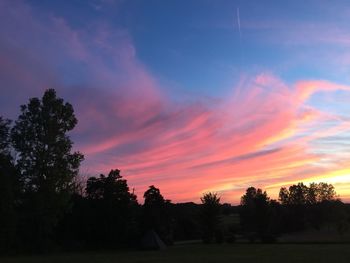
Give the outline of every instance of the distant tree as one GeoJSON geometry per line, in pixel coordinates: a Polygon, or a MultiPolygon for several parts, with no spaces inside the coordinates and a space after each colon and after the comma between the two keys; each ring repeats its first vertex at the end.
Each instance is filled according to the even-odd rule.
{"type": "Polygon", "coordinates": [[[333,185],[321,182],[322,183],[312,183],[308,186],[304,185],[302,182],[295,185],[291,185],[289,189],[282,187],[279,194],[279,199],[282,205],[286,208],[285,223],[287,231],[292,231],[303,230],[308,225],[310,225],[317,229],[319,229],[326,222],[332,221],[330,215],[333,208],[338,211],[336,208],[340,206],[335,203],[337,200],[337,196],[333,185]]]}
{"type": "Polygon", "coordinates": [[[17,179],[18,179],[16,170],[14,164],[14,162],[10,154],[10,139],[9,134],[11,121],[4,119],[0,116],[0,252],[5,252],[12,248],[16,240],[16,223],[17,219],[15,211],[15,204],[18,192],[18,187],[19,187],[17,179]]]}
{"type": "Polygon", "coordinates": [[[336,192],[334,186],[330,184],[322,182],[318,183],[311,183],[308,190],[309,194],[308,195],[309,203],[313,204],[314,203],[320,203],[326,201],[335,201],[337,198],[336,192]]]}
{"type": "Polygon", "coordinates": [[[89,217],[90,223],[88,227],[91,229],[90,234],[87,238],[90,243],[95,243],[101,245],[107,245],[111,246],[125,244],[132,241],[136,234],[137,230],[136,221],[134,213],[137,206],[137,201],[135,193],[131,193],[126,181],[120,174],[120,170],[116,169],[110,171],[108,176],[101,174],[98,178],[92,177],[87,180],[86,193],[86,197],[89,202],[89,217]]]}
{"type": "Polygon", "coordinates": [[[215,239],[218,243],[222,241],[222,235],[220,227],[220,210],[221,206],[220,202],[220,198],[217,193],[207,192],[200,198],[202,203],[202,210],[200,215],[202,223],[202,230],[203,228],[202,234],[203,242],[208,243],[212,243],[215,239]]]}
{"type": "Polygon", "coordinates": [[[120,170],[116,169],[110,171],[107,177],[101,174],[99,178],[91,177],[87,180],[86,192],[87,198],[95,200],[101,199],[105,200],[118,201],[119,204],[127,204],[131,202],[136,202],[136,194],[131,193],[126,180],[122,178],[120,174],[120,170]]]}
{"type": "Polygon", "coordinates": [[[72,105],[68,103],[64,103],[63,99],[57,97],[54,89],[46,90],[41,100],[37,98],[32,98],[27,105],[21,105],[21,113],[11,132],[11,137],[14,149],[18,152],[17,167],[20,173],[20,178],[23,185],[23,195],[24,197],[22,211],[24,216],[21,229],[24,234],[24,242],[32,246],[32,249],[42,249],[48,245],[52,239],[54,228],[66,209],[72,192],[73,179],[77,176],[80,164],[83,159],[83,155],[78,152],[72,152],[72,142],[66,133],[73,129],[77,123],[74,113],[72,105]]]}
{"type": "Polygon", "coordinates": [[[280,190],[279,197],[280,203],[286,208],[285,221],[285,231],[287,232],[300,231],[305,229],[307,224],[307,211],[306,207],[314,198],[313,193],[309,191],[308,187],[302,183],[299,183],[295,185],[291,185],[288,189],[283,187],[280,190]]]}
{"type": "Polygon", "coordinates": [[[289,203],[289,192],[287,188],[283,187],[280,189],[279,196],[279,201],[280,201],[282,205],[288,205],[289,203]]]}
{"type": "Polygon", "coordinates": [[[321,182],[322,183],[310,183],[309,187],[303,184],[304,183],[299,183],[295,185],[290,186],[288,191],[285,187],[280,188],[279,198],[280,202],[284,205],[305,205],[309,204],[310,205],[323,202],[324,201],[333,201],[337,199],[337,196],[333,185],[321,182]]]}
{"type": "Polygon", "coordinates": [[[144,193],[144,206],[147,207],[159,207],[164,206],[165,202],[165,200],[163,196],[161,194],[159,189],[152,185],[150,185],[148,190],[144,193]]]}
{"type": "Polygon", "coordinates": [[[146,190],[144,194],[143,217],[143,228],[144,232],[148,230],[155,230],[163,241],[167,244],[172,244],[173,240],[173,220],[171,214],[171,201],[164,199],[159,189],[152,185],[146,190]]]}
{"type": "MultiPolygon", "coordinates": [[[[253,187],[249,187],[244,194],[241,199],[241,223],[243,228],[246,232],[250,232],[252,235],[255,233],[259,235],[263,240],[266,236],[271,234],[270,199],[265,191],[253,187]]],[[[253,236],[252,236],[251,241],[253,241],[253,236]]]]}
{"type": "Polygon", "coordinates": [[[289,204],[294,205],[303,205],[307,203],[308,187],[306,186],[302,183],[298,183],[297,185],[293,185],[289,187],[289,204]]]}
{"type": "Polygon", "coordinates": [[[326,226],[329,228],[333,226],[337,228],[340,226],[344,226],[343,222],[346,217],[345,208],[344,204],[338,199],[333,185],[322,182],[320,183],[311,183],[309,187],[309,196],[312,197],[309,202],[309,206],[306,213],[308,222],[310,225],[316,229],[326,226]]]}
{"type": "Polygon", "coordinates": [[[261,189],[257,189],[254,187],[249,187],[246,191],[246,192],[241,198],[241,205],[256,205],[258,201],[264,204],[267,204],[269,199],[268,195],[267,194],[265,190],[264,193],[261,189]]]}

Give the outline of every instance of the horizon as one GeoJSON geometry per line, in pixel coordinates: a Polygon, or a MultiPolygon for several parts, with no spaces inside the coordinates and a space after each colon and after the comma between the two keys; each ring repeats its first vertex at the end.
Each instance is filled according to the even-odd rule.
{"type": "Polygon", "coordinates": [[[0,111],[3,117],[15,120],[22,104],[26,104],[31,97],[41,97],[46,89],[55,88],[57,95],[73,105],[78,121],[77,127],[70,133],[75,149],[86,155],[79,172],[85,178],[118,169],[141,201],[143,192],[152,184],[159,188],[163,196],[175,203],[192,202],[198,203],[201,195],[210,191],[218,193],[224,203],[238,204],[246,189],[251,186],[265,190],[271,198],[276,199],[280,188],[297,183],[327,182],[334,185],[336,192],[344,202],[350,203],[350,66],[350,27],[348,1],[338,1],[331,5],[325,1],[294,1],[288,4],[277,1],[174,1],[116,1],[112,0],[68,1],[57,2],[28,0],[0,1],[0,111]]]}

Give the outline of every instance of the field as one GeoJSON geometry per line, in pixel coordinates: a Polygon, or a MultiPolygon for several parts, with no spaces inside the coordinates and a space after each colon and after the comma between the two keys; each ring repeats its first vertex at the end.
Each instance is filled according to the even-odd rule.
{"type": "Polygon", "coordinates": [[[0,263],[35,263],[56,263],[60,262],[67,263],[146,263],[188,263],[217,263],[252,262],[256,263],[263,262],[267,262],[271,263],[276,262],[282,263],[295,262],[315,262],[319,263],[326,262],[350,262],[350,244],[278,244],[274,245],[252,244],[244,244],[204,245],[200,244],[192,245],[179,245],[171,247],[161,251],[140,251],[98,252],[72,253],[52,255],[0,258],[0,263]]]}

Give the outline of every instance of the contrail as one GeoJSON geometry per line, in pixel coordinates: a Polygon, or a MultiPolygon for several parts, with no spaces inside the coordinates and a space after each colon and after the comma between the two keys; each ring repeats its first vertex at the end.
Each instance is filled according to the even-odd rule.
{"type": "Polygon", "coordinates": [[[239,9],[237,6],[237,20],[239,33],[240,37],[240,41],[242,37],[241,31],[240,18],[239,9]]]}
{"type": "Polygon", "coordinates": [[[244,62],[244,51],[242,43],[242,38],[241,25],[240,16],[239,7],[237,7],[237,22],[239,34],[239,45],[240,61],[242,65],[244,62]]]}

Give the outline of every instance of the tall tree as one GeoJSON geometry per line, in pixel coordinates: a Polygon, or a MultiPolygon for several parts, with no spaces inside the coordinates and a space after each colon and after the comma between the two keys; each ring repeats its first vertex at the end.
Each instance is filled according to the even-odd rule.
{"type": "Polygon", "coordinates": [[[32,98],[27,105],[21,105],[21,113],[11,132],[11,136],[14,148],[19,153],[17,164],[19,170],[25,198],[23,211],[26,211],[26,218],[22,230],[28,234],[24,236],[25,241],[38,248],[47,244],[52,237],[53,230],[59,218],[67,208],[67,204],[72,191],[73,181],[77,175],[80,164],[83,159],[83,155],[78,152],[72,152],[72,142],[66,133],[70,131],[76,126],[77,122],[72,105],[63,101],[63,99],[57,97],[54,89],[46,90],[41,100],[38,98],[32,98]]]}
{"type": "Polygon", "coordinates": [[[202,236],[203,242],[208,243],[212,243],[215,238],[217,242],[221,242],[220,217],[220,197],[215,193],[210,192],[204,194],[201,198],[202,206],[201,213],[202,229],[203,231],[202,236]]]}
{"type": "Polygon", "coordinates": [[[267,235],[271,235],[271,218],[270,199],[265,191],[263,191],[254,187],[249,187],[246,191],[245,195],[241,196],[241,223],[244,229],[248,232],[257,233],[263,239],[267,235]]]}

